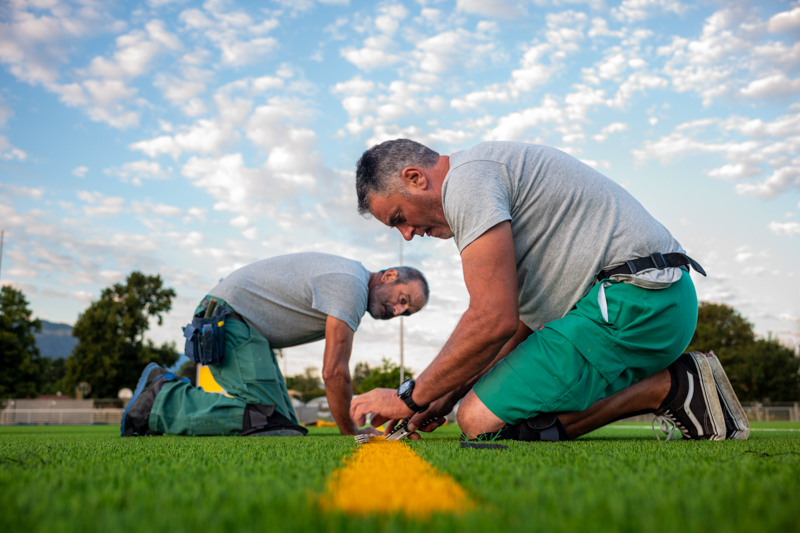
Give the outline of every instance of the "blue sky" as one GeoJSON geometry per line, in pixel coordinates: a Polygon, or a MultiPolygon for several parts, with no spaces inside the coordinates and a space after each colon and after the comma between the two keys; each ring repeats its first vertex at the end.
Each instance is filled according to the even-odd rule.
{"type": "MultiPolygon", "coordinates": [[[[363,149],[397,136],[414,138],[445,154],[488,140],[514,140],[552,145],[576,156],[624,186],[652,212],[709,272],[708,280],[694,276],[701,299],[736,306],[764,336],[770,331],[791,347],[800,343],[800,5],[796,2],[682,2],[674,0],[496,0],[377,2],[304,0],[251,3],[154,0],[139,2],[12,0],[0,6],[0,227],[7,232],[1,279],[25,291],[38,317],[71,324],[101,289],[135,269],[162,276],[179,294],[164,326],[151,331],[154,340],[178,340],[195,304],[222,277],[248,262],[283,253],[316,249],[355,258],[374,271],[398,263],[399,235],[356,214],[352,169],[363,149]]],[[[406,320],[406,360],[418,372],[434,357],[468,304],[454,242],[416,239],[404,247],[405,262],[426,271],[434,294],[426,311],[406,320]]],[[[366,316],[357,335],[353,362],[397,356],[397,322],[377,323],[366,316]]],[[[321,343],[287,350],[290,374],[321,363],[321,343]]]]}

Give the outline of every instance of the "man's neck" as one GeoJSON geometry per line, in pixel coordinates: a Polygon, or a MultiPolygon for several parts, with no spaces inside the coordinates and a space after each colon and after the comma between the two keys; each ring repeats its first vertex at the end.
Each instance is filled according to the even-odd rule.
{"type": "Polygon", "coordinates": [[[375,287],[381,284],[380,280],[381,280],[382,272],[369,272],[368,290],[371,291],[375,287]]]}
{"type": "Polygon", "coordinates": [[[441,195],[442,186],[450,168],[449,156],[440,156],[437,163],[430,172],[428,178],[432,183],[434,189],[441,195]]]}

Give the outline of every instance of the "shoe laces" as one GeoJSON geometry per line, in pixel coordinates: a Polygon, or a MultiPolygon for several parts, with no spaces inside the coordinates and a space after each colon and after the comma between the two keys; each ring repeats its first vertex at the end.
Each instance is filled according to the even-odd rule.
{"type": "Polygon", "coordinates": [[[666,436],[665,441],[676,439],[674,434],[676,429],[683,435],[688,438],[689,437],[688,432],[679,421],[674,416],[667,408],[661,415],[656,415],[653,420],[651,426],[655,435],[660,442],[661,438],[656,429],[656,424],[666,436]]]}

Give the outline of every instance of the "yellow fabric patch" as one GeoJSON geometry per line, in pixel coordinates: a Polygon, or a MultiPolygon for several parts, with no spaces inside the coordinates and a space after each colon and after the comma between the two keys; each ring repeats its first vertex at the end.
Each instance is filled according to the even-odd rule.
{"type": "Polygon", "coordinates": [[[345,466],[334,472],[326,486],[326,492],[319,501],[324,510],[337,510],[356,515],[401,513],[408,516],[424,518],[434,513],[460,513],[473,506],[464,489],[451,477],[437,471],[420,457],[405,443],[397,441],[386,441],[381,437],[371,437],[368,444],[361,445],[355,454],[345,458],[345,466]]]}

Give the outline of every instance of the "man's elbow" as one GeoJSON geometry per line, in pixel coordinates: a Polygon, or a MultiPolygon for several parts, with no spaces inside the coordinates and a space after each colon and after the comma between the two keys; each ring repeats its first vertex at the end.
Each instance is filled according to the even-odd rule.
{"type": "Polygon", "coordinates": [[[485,322],[484,327],[490,337],[495,341],[504,343],[515,335],[519,326],[519,316],[518,312],[507,312],[503,313],[493,312],[485,322]]]}
{"type": "Polygon", "coordinates": [[[323,369],[322,377],[326,385],[332,383],[350,383],[350,376],[349,369],[337,366],[323,369]]]}

